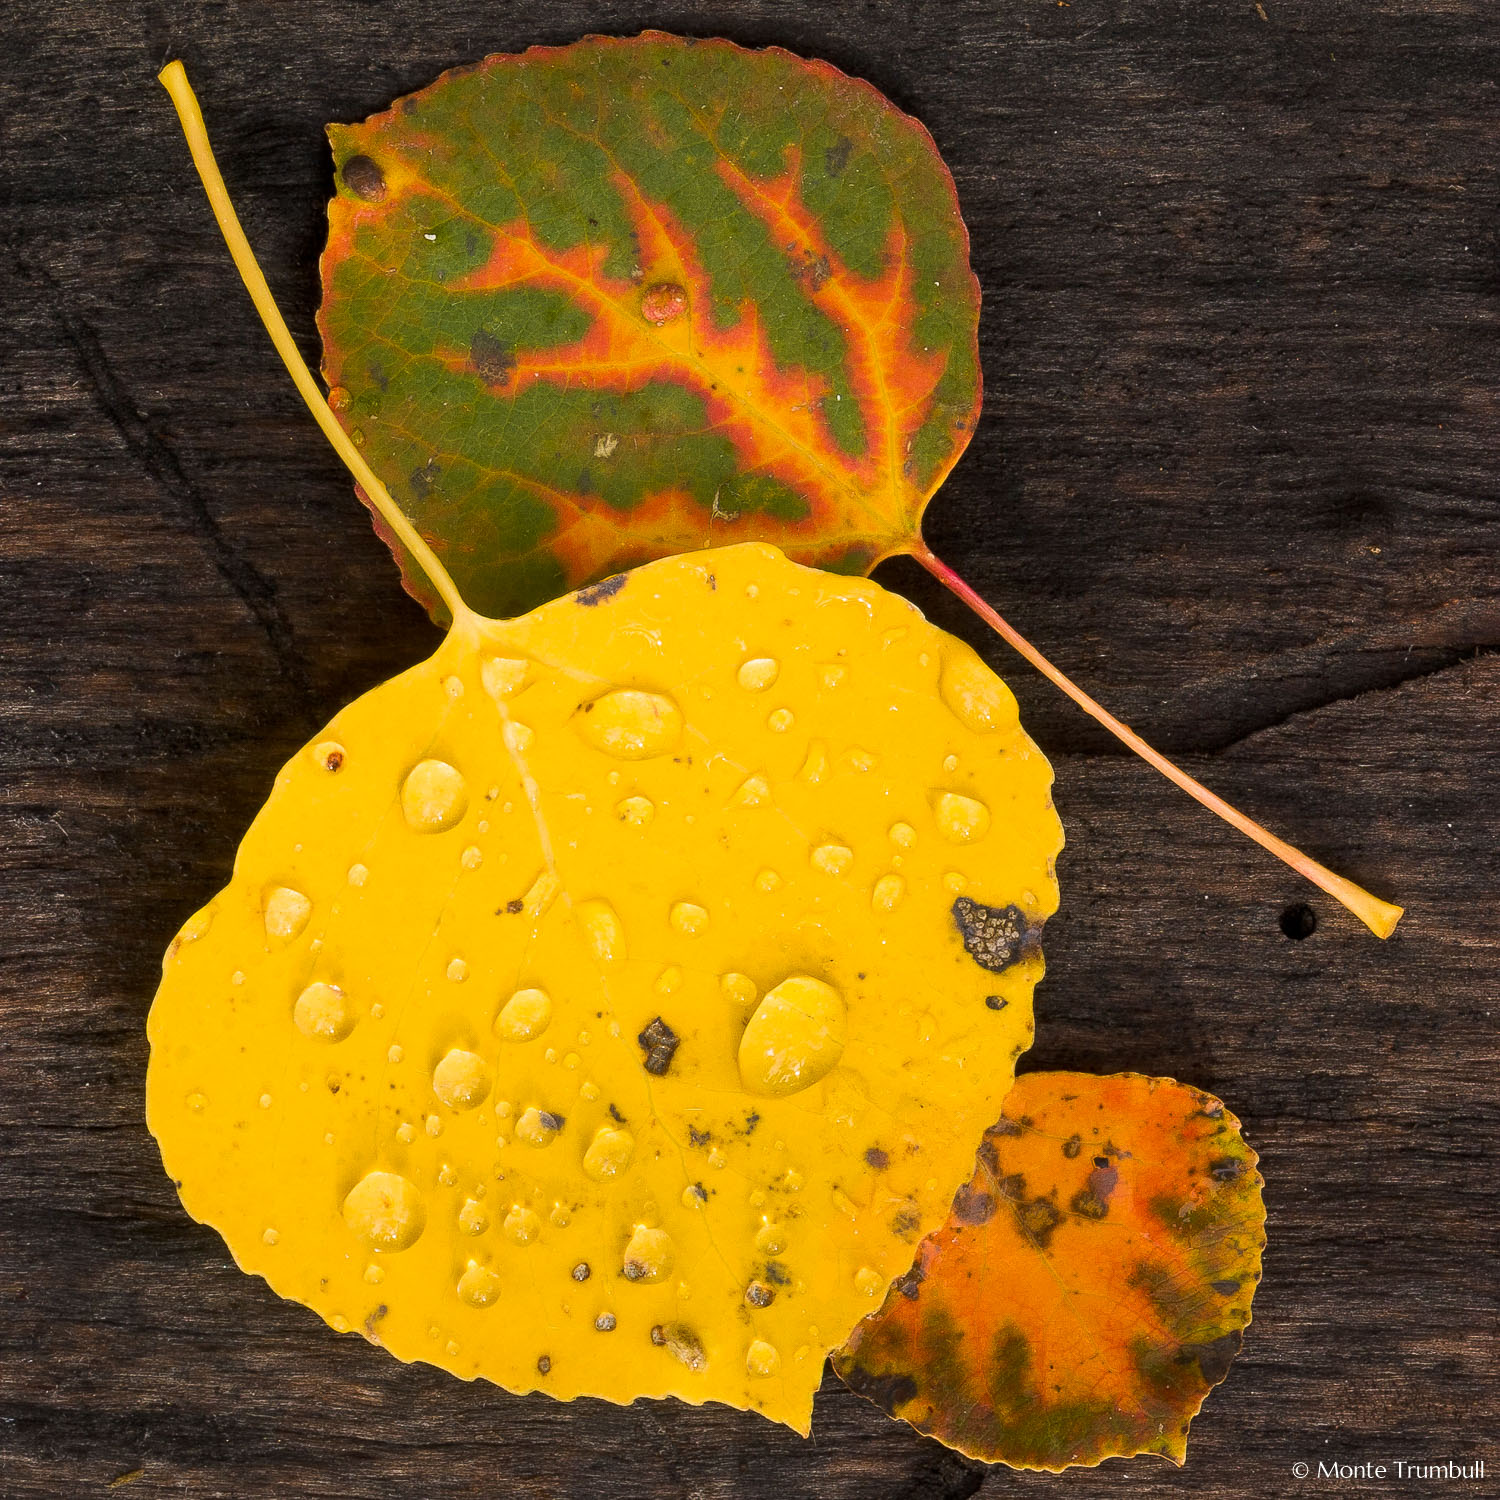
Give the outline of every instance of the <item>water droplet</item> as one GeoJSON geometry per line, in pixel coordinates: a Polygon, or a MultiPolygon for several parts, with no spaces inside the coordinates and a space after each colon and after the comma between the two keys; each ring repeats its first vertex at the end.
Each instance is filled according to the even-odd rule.
{"type": "Polygon", "coordinates": [[[534,1147],[545,1147],[553,1141],[563,1122],[557,1115],[528,1106],[517,1119],[515,1130],[516,1138],[534,1147]]]}
{"type": "Polygon", "coordinates": [[[430,1114],[425,1118],[424,1127],[427,1135],[432,1138],[437,1138],[442,1134],[443,1128],[442,1120],[435,1114],[430,1114]]]}
{"type": "Polygon", "coordinates": [[[961,872],[949,871],[943,877],[943,883],[946,890],[955,894],[962,892],[967,887],[967,879],[961,872]]]}
{"type": "Polygon", "coordinates": [[[312,909],[311,901],[303,894],[289,887],[277,886],[266,897],[264,911],[264,925],[267,936],[289,942],[300,934],[306,925],[312,909]]]}
{"type": "Polygon", "coordinates": [[[823,667],[821,674],[822,683],[826,688],[833,689],[841,685],[846,678],[846,670],[842,665],[831,664],[823,667]]]}
{"type": "Polygon", "coordinates": [[[512,721],[505,724],[503,731],[504,742],[511,753],[520,756],[526,753],[534,739],[534,733],[530,727],[517,721],[512,721]]]}
{"type": "Polygon", "coordinates": [[[462,697],[465,691],[463,681],[455,675],[449,675],[443,679],[443,688],[448,697],[455,700],[462,697]]]}
{"type": "Polygon", "coordinates": [[[654,804],[647,798],[640,796],[630,796],[620,801],[615,808],[617,817],[623,822],[637,826],[643,825],[653,820],[655,809],[654,804]]]}
{"type": "Polygon", "coordinates": [[[675,965],[670,965],[662,971],[655,983],[654,988],[657,993],[664,996],[674,993],[680,985],[683,977],[681,968],[675,965]]]}
{"type": "Polygon", "coordinates": [[[727,1159],[723,1151],[716,1146],[710,1149],[707,1158],[708,1165],[715,1169],[723,1169],[727,1164],[727,1159]]]}
{"type": "Polygon", "coordinates": [[[366,1267],[362,1277],[368,1284],[379,1285],[385,1278],[385,1270],[377,1264],[372,1263],[366,1267]]]}
{"type": "Polygon", "coordinates": [[[606,1312],[598,1315],[594,1322],[594,1326],[597,1331],[605,1332],[612,1331],[617,1327],[616,1315],[606,1312]]]}
{"type": "Polygon", "coordinates": [[[679,901],[672,906],[669,917],[672,928],[686,936],[697,936],[702,934],[709,925],[709,913],[703,907],[687,901],[679,901]]]}
{"type": "Polygon", "coordinates": [[[780,1356],[774,1346],[762,1340],[754,1340],[749,1344],[746,1355],[746,1371],[753,1378],[769,1377],[777,1373],[780,1365],[780,1356]]]}
{"type": "Polygon", "coordinates": [[[790,729],[794,722],[794,716],[791,710],[784,708],[779,708],[769,714],[766,722],[769,729],[775,733],[784,733],[790,729]]]}
{"type": "Polygon", "coordinates": [[[348,409],[351,399],[348,390],[339,386],[334,386],[328,391],[328,404],[334,411],[342,411],[348,409]]]}
{"type": "Polygon", "coordinates": [[[359,888],[366,883],[369,873],[367,867],[361,863],[355,863],[350,866],[347,877],[349,884],[359,888]]]}
{"type": "Polygon", "coordinates": [[[737,679],[740,687],[751,692],[764,691],[774,684],[779,675],[779,663],[774,658],[762,657],[747,660],[738,668],[737,679]]]}
{"type": "Polygon", "coordinates": [[[828,756],[825,742],[816,739],[810,745],[803,763],[797,774],[797,780],[814,785],[822,781],[828,770],[828,756]]]}
{"type": "Polygon", "coordinates": [[[624,1277],[633,1282],[658,1282],[670,1271],[674,1258],[674,1249],[671,1239],[664,1230],[637,1224],[625,1249],[622,1266],[624,1277]]]}
{"type": "Polygon", "coordinates": [[[859,1210],[854,1202],[840,1188],[834,1188],[831,1195],[831,1200],[835,1209],[850,1219],[858,1219],[859,1210]]]}
{"type": "Polygon", "coordinates": [[[623,959],[626,954],[625,937],[620,919],[608,902],[598,899],[581,902],[574,910],[587,944],[595,959],[603,963],[623,959]]]}
{"type": "Polygon", "coordinates": [[[1016,700],[1006,685],[973,653],[953,651],[945,660],[940,683],[940,693],[947,707],[965,727],[976,733],[986,733],[1015,728],[1019,721],[1016,700]]]}
{"type": "Polygon", "coordinates": [[[950,754],[944,758],[943,765],[944,771],[951,774],[957,770],[959,765],[959,759],[957,755],[950,754]]]}
{"type": "Polygon", "coordinates": [[[579,1093],[580,1097],[589,1102],[594,1102],[601,1096],[598,1086],[591,1081],[586,1081],[580,1086],[579,1093]]]}
{"type": "Polygon", "coordinates": [[[344,991],[337,986],[319,981],[308,985],[299,995],[294,1008],[294,1023],[302,1034],[312,1040],[333,1043],[341,1040],[351,1032],[357,1019],[344,991]]]}
{"type": "Polygon", "coordinates": [[[677,705],[670,697],[634,689],[617,689],[593,701],[574,720],[582,739],[602,753],[624,760],[641,760],[664,754],[678,742],[682,728],[682,715],[677,705]]]}
{"type": "Polygon", "coordinates": [[[461,860],[463,867],[468,870],[478,869],[483,863],[483,854],[479,846],[469,846],[463,853],[461,860]]]}
{"type": "Polygon", "coordinates": [[[246,977],[243,971],[236,970],[231,976],[231,983],[237,987],[245,985],[246,977]]]}
{"type": "Polygon", "coordinates": [[[268,1227],[263,1231],[262,1238],[263,1242],[268,1246],[274,1246],[279,1242],[280,1236],[278,1231],[272,1227],[268,1227]]]}
{"type": "Polygon", "coordinates": [[[425,1228],[425,1208],[419,1191],[410,1181],[398,1174],[377,1170],[369,1173],[352,1188],[343,1201],[342,1214],[348,1228],[373,1249],[389,1252],[403,1251],[416,1241],[425,1228]]]}
{"type": "Polygon", "coordinates": [[[728,972],[721,976],[720,985],[725,996],[736,1004],[747,1006],[753,1004],[758,995],[758,990],[753,980],[743,974],[735,972],[728,972]]]}
{"type": "Polygon", "coordinates": [[[634,1149],[634,1138],[630,1131],[603,1125],[597,1131],[583,1158],[583,1170],[592,1180],[601,1181],[616,1177],[629,1165],[634,1149]]]}
{"type": "Polygon", "coordinates": [[[912,847],[917,839],[916,831],[910,824],[903,822],[898,822],[890,826],[889,833],[890,840],[899,847],[905,849],[912,847]]]}
{"type": "Polygon", "coordinates": [[[566,1069],[575,1070],[580,1066],[581,1060],[579,1056],[576,1052],[569,1052],[563,1058],[563,1065],[566,1069]]]}
{"type": "Polygon", "coordinates": [[[496,1272],[470,1259],[458,1282],[456,1290],[459,1298],[473,1307],[480,1308],[489,1306],[497,1300],[501,1290],[501,1278],[496,1272]]]}
{"type": "Polygon", "coordinates": [[[755,1235],[754,1242],[755,1248],[760,1254],[773,1257],[784,1253],[786,1246],[786,1237],[784,1227],[778,1223],[769,1222],[762,1225],[755,1235]]]}
{"type": "Polygon", "coordinates": [[[489,1228],[489,1218],[482,1205],[476,1198],[467,1198],[460,1210],[457,1221],[460,1232],[468,1236],[477,1236],[482,1234],[489,1228]]]}
{"type": "Polygon", "coordinates": [[[496,1017],[493,1028],[496,1035],[503,1040],[513,1042],[524,1042],[534,1038],[546,1030],[552,1018],[552,1006],[549,995],[539,989],[529,988],[516,991],[506,1002],[496,1017]]]}
{"type": "Polygon", "coordinates": [[[272,1096],[268,1093],[263,1093],[259,1099],[259,1106],[263,1109],[269,1109],[273,1101],[272,1096]]]}
{"type": "Polygon", "coordinates": [[[884,1285],[884,1280],[877,1271],[867,1266],[857,1271],[854,1278],[855,1287],[858,1292],[868,1297],[874,1297],[879,1293],[884,1285]]]}
{"type": "Polygon", "coordinates": [[[186,1108],[195,1113],[202,1113],[207,1106],[208,1102],[205,1094],[195,1091],[187,1095],[185,1100],[186,1108]]]}
{"type": "Polygon", "coordinates": [[[468,976],[469,970],[467,962],[462,957],[455,957],[448,964],[445,972],[448,980],[454,983],[462,983],[468,976]]]}
{"type": "Polygon", "coordinates": [[[440,1101],[455,1111],[465,1111],[478,1106],[490,1092],[491,1074],[483,1058],[474,1052],[453,1048],[436,1065],[432,1082],[433,1090],[440,1101]]]}
{"type": "Polygon", "coordinates": [[[404,1054],[404,1050],[400,1044],[392,1044],[388,1050],[387,1057],[389,1062],[393,1064],[398,1064],[403,1060],[404,1054]]]}
{"type": "Polygon", "coordinates": [[[687,311],[688,303],[687,293],[681,284],[674,282],[659,282],[648,286],[641,295],[641,313],[646,320],[657,327],[680,318],[687,311]]]}
{"type": "Polygon", "coordinates": [[[765,775],[757,773],[747,778],[730,798],[730,805],[753,807],[764,805],[772,799],[769,782],[765,775]]]}
{"type": "Polygon", "coordinates": [[[842,845],[831,843],[815,847],[811,852],[810,861],[815,868],[830,876],[841,876],[847,873],[853,862],[853,851],[842,845]]]}
{"type": "Polygon", "coordinates": [[[409,1145],[415,1138],[416,1132],[414,1126],[408,1122],[403,1122],[395,1131],[397,1139],[403,1144],[409,1145]]]}
{"type": "Polygon", "coordinates": [[[753,1092],[775,1096],[790,1095],[813,1085],[836,1066],[844,1049],[846,1019],[843,998],[832,986],[809,976],[793,975],[765,994],[749,1019],[738,1048],[738,1067],[743,1084],[753,1092]]]}
{"type": "Polygon", "coordinates": [[[990,815],[985,803],[957,793],[945,792],[939,794],[934,801],[934,816],[939,832],[949,841],[955,843],[970,843],[982,838],[990,827],[990,815]]]}
{"type": "Polygon", "coordinates": [[[803,1175],[797,1170],[789,1167],[783,1175],[782,1181],[787,1190],[791,1192],[800,1191],[804,1184],[803,1175]]]}
{"type": "Polygon", "coordinates": [[[706,1191],[696,1184],[691,1184],[682,1190],[681,1201],[684,1207],[694,1209],[701,1208],[707,1197],[706,1191]]]}
{"type": "Polygon", "coordinates": [[[485,660],[481,667],[481,681],[487,693],[497,700],[508,698],[520,690],[525,683],[530,669],[530,663],[522,659],[492,657],[485,660]]]}
{"type": "Polygon", "coordinates": [[[437,833],[451,828],[461,820],[467,810],[468,796],[464,777],[453,767],[442,760],[428,759],[418,763],[407,776],[401,788],[402,810],[408,825],[418,833],[437,833]]]}
{"type": "Polygon", "coordinates": [[[757,875],[755,881],[757,888],[764,892],[771,892],[778,888],[781,883],[781,876],[774,870],[767,868],[761,870],[757,875]]]}
{"type": "Polygon", "coordinates": [[[887,874],[876,881],[872,891],[871,903],[874,909],[881,911],[892,911],[901,900],[905,890],[905,881],[900,875],[887,874]]]}
{"type": "Polygon", "coordinates": [[[570,1222],[570,1213],[566,1205],[560,1201],[554,1201],[549,1214],[550,1223],[559,1228],[566,1228],[570,1222]]]}
{"type": "Polygon", "coordinates": [[[561,888],[561,880],[554,872],[545,871],[536,878],[522,899],[522,909],[527,918],[536,919],[543,915],[549,910],[561,888]]]}
{"type": "Polygon", "coordinates": [[[540,1231],[540,1220],[534,1211],[521,1205],[513,1205],[507,1214],[502,1226],[502,1231],[509,1239],[518,1244],[529,1244],[540,1231]]]}
{"type": "Polygon", "coordinates": [[[853,770],[860,773],[866,773],[874,769],[878,763],[878,757],[872,753],[858,748],[850,750],[845,757],[846,764],[853,770]]]}

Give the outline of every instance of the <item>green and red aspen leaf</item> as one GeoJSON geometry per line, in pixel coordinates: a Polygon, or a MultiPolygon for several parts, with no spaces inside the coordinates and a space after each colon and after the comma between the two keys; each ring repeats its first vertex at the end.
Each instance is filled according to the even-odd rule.
{"type": "Polygon", "coordinates": [[[1051,1472],[1149,1452],[1182,1462],[1191,1420],[1238,1353],[1261,1272],[1265,1216],[1256,1154],[1245,1144],[1237,1121],[1217,1099],[1176,1081],[1125,1074],[1036,1073],[1018,1078],[997,1125],[986,1132],[972,1181],[957,1196],[947,1225],[923,1242],[912,1271],[892,1287],[881,1309],[859,1325],[833,1363],[846,1382],[887,1411],[973,1458],[1051,1472]]]}
{"type": "MultiPolygon", "coordinates": [[[[773,542],[798,561],[853,574],[918,545],[921,511],[965,447],[979,409],[978,292],[953,182],[928,132],[867,84],[786,52],[648,33],[499,56],[450,74],[360,125],[330,127],[338,180],[323,268],[324,373],[341,420],[478,611],[505,616],[651,557],[750,539],[773,542]]],[[[411,593],[441,615],[432,587],[389,536],[411,593]]]]}

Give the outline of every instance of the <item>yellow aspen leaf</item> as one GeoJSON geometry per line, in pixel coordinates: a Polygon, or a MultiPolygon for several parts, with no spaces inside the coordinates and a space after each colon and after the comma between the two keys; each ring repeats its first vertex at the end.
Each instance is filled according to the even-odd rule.
{"type": "Polygon", "coordinates": [[[965,646],[873,583],[800,567],[765,544],[747,544],[654,563],[505,623],[462,612],[436,655],[348,706],[287,763],[239,850],[231,883],[173,941],[149,1022],[148,1121],[190,1214],[221,1232],[242,1269],[400,1357],[557,1398],[721,1400],[806,1430],[824,1361],[943,1220],[1031,1037],[1040,927],[1058,902],[1053,865],[1062,840],[1047,763],[1021,730],[1010,695],[965,646]],[[798,776],[814,743],[829,753],[816,783],[798,776]],[[870,745],[880,753],[862,770],[847,752],[870,745]]]}
{"type": "Polygon", "coordinates": [[[1000,1121],[984,1134],[973,1178],[955,1197],[948,1222],[922,1245],[914,1266],[833,1358],[843,1380],[887,1411],[972,1457],[1025,1469],[1055,1471],[1150,1452],[1182,1463],[1191,1420],[1238,1353],[1261,1272],[1265,1216],[1256,1156],[1221,1101],[1184,1084],[1133,1074],[1099,1076],[1061,1072],[1023,1075],[1007,1098],[1000,1121]]]}

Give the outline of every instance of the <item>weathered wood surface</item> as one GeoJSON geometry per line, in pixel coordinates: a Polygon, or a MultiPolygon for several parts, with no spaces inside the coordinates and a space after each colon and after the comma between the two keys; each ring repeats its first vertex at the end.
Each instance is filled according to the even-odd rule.
{"type": "Polygon", "coordinates": [[[909,1497],[1004,1493],[1295,1495],[1295,1462],[1487,1457],[1497,1471],[1496,985],[1500,642],[1500,13],[1489,0],[953,0],[943,5],[472,3],[9,3],[5,15],[0,454],[4,707],[0,743],[0,1494],[88,1495],[127,1475],[132,1496],[909,1497]],[[143,1123],[144,1019],[167,938],[226,878],[235,844],[284,757],[344,701],[426,653],[434,641],[256,326],[206,209],[154,70],[172,54],[188,59],[250,233],[309,356],[329,164],[321,133],[486,52],[648,25],[795,47],[871,79],[930,125],[956,173],[984,287],[985,422],[930,516],[933,545],[1126,719],[1284,835],[1410,909],[1385,946],[1125,756],[905,564],[881,574],[987,653],[1017,686],[1030,727],[1054,759],[1069,839],[1032,1064],[1169,1073],[1220,1093],[1244,1119],[1270,1185],[1268,1271],[1244,1354],[1197,1423],[1185,1471],[1143,1459],[1058,1478],[983,1471],[892,1423],[828,1378],[811,1442],[729,1410],[524,1400],[398,1364],[237,1273],[216,1236],[182,1214],[143,1123]],[[1282,935],[1283,908],[1307,900],[1320,922],[1306,941],[1282,935]]]}

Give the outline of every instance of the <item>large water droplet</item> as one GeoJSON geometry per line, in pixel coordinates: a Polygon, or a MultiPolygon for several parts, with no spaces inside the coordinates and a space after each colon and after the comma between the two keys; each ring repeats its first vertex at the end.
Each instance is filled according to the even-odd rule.
{"type": "Polygon", "coordinates": [[[774,658],[760,657],[745,661],[738,670],[737,679],[741,688],[753,692],[764,691],[774,684],[779,674],[779,664],[774,658]]]}
{"type": "Polygon", "coordinates": [[[795,1093],[817,1082],[836,1066],[844,1049],[846,1029],[845,1005],[838,991],[821,980],[798,974],[783,981],[764,996],[750,1018],[738,1047],[738,1064],[742,1082],[750,1091],[776,1097],[795,1093]]]}
{"type": "Polygon", "coordinates": [[[506,1002],[496,1017],[493,1028],[496,1035],[503,1040],[514,1042],[526,1042],[544,1032],[552,1019],[552,1004],[549,996],[541,989],[527,988],[515,992],[506,1002]]]}
{"type": "Polygon", "coordinates": [[[433,1091],[444,1104],[456,1111],[464,1111],[478,1106],[488,1094],[491,1086],[491,1074],[483,1058],[474,1052],[453,1048],[438,1062],[433,1075],[433,1091]]]}
{"type": "Polygon", "coordinates": [[[1007,686],[974,655],[956,652],[945,661],[940,684],[940,693],[948,708],[965,727],[977,733],[985,733],[1014,728],[1019,722],[1016,700],[1007,686]]]}
{"type": "Polygon", "coordinates": [[[300,892],[286,886],[279,886],[272,889],[265,898],[264,923],[267,936],[284,941],[290,941],[300,934],[306,925],[313,907],[309,898],[300,892]]]}
{"type": "Polygon", "coordinates": [[[457,1294],[463,1301],[476,1308],[487,1307],[496,1301],[501,1291],[501,1277],[491,1269],[471,1260],[457,1282],[457,1294]]]}
{"type": "Polygon", "coordinates": [[[607,901],[597,899],[581,902],[576,908],[576,915],[587,945],[595,958],[603,962],[622,960],[627,954],[623,927],[617,914],[607,901]]]}
{"type": "Polygon", "coordinates": [[[668,696],[633,689],[619,689],[606,694],[585,707],[574,721],[582,738],[596,749],[617,759],[640,760],[664,754],[678,742],[682,728],[682,715],[676,703],[668,696]]]}
{"type": "Polygon", "coordinates": [[[674,1258],[674,1249],[671,1239],[664,1230],[637,1224],[625,1248],[622,1264],[623,1275],[630,1281],[651,1283],[661,1280],[671,1269],[674,1258]]]}
{"type": "Polygon", "coordinates": [[[357,1019],[346,994],[338,986],[319,981],[308,985],[299,995],[294,1008],[294,1023],[304,1036],[316,1041],[337,1042],[347,1036],[353,1028],[357,1019]]]}
{"type": "Polygon", "coordinates": [[[970,843],[982,838],[990,827],[990,814],[985,804],[973,798],[950,792],[937,794],[933,804],[934,816],[939,832],[949,841],[955,843],[970,843]]]}
{"type": "Polygon", "coordinates": [[[629,1165],[635,1144],[633,1135],[627,1130],[604,1125],[597,1130],[582,1162],[584,1172],[592,1179],[602,1181],[618,1176],[629,1165]]]}
{"type": "Polygon", "coordinates": [[[420,1193],[413,1183],[398,1174],[377,1170],[369,1173],[353,1187],[343,1201],[342,1214],[348,1228],[373,1249],[394,1253],[406,1249],[420,1237],[425,1226],[425,1207],[420,1193]]]}
{"type": "Polygon", "coordinates": [[[402,810],[409,826],[419,833],[436,833],[451,828],[461,820],[467,809],[468,797],[464,778],[454,767],[441,760],[429,759],[418,763],[408,775],[401,789],[402,810]]]}

